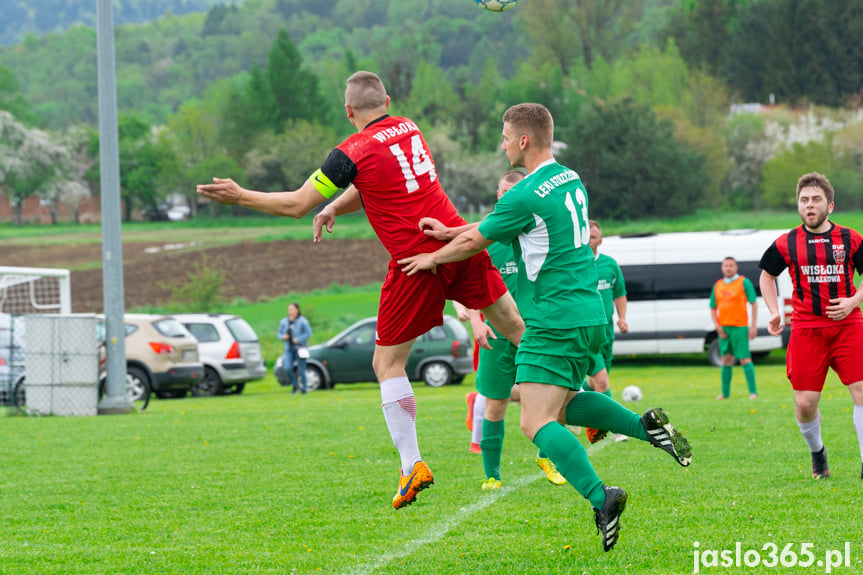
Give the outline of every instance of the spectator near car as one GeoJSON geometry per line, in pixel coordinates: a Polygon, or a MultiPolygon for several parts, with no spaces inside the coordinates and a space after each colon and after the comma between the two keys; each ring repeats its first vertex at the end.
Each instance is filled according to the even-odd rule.
{"type": "MultiPolygon", "coordinates": [[[[376,318],[372,317],[358,321],[325,343],[310,347],[306,367],[306,373],[309,391],[331,388],[337,383],[371,382],[377,381],[371,364],[375,346],[376,318]]],[[[438,387],[451,383],[460,383],[466,375],[473,372],[472,349],[470,337],[466,329],[455,317],[445,315],[443,325],[434,328],[417,338],[406,363],[406,373],[411,380],[422,381],[431,386],[438,387]]],[[[283,385],[287,382],[280,357],[273,369],[277,378],[283,385]]]]}
{"type": "Polygon", "coordinates": [[[231,314],[216,313],[212,314],[177,314],[173,316],[197,339],[199,358],[204,365],[204,376],[200,381],[192,385],[191,392],[193,396],[212,396],[232,392],[236,394],[242,393],[247,383],[259,380],[266,376],[267,370],[263,360],[259,341],[255,331],[243,318],[231,314]]]}

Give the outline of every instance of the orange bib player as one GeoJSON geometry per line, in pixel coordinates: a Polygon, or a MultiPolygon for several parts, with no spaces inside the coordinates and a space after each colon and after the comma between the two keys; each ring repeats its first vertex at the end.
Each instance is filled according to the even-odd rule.
{"type": "Polygon", "coordinates": [[[748,342],[757,335],[757,307],[755,290],[750,280],[737,274],[738,266],[734,258],[728,257],[723,260],[721,267],[723,277],[716,282],[712,290],[710,300],[711,314],[718,337],[720,353],[722,357],[721,380],[722,391],[717,400],[727,399],[730,395],[734,360],[739,360],[744,372],[751,400],[758,398],[753,364],[748,342]],[[747,314],[747,303],[751,308],[751,312],[747,314]]]}

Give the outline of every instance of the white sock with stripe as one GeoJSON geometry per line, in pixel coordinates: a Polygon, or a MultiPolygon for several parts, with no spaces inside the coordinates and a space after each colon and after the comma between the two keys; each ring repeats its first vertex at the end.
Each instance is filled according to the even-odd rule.
{"type": "Polygon", "coordinates": [[[415,464],[421,460],[415,423],[416,415],[416,402],[413,390],[407,377],[402,376],[385,380],[380,383],[382,402],[382,408],[387,426],[394,444],[400,455],[402,474],[406,475],[410,474],[415,464]]]}
{"type": "Polygon", "coordinates": [[[853,422],[856,430],[861,456],[861,461],[863,461],[863,405],[855,405],[853,412],[853,422]]]}
{"type": "Polygon", "coordinates": [[[474,404],[473,415],[473,426],[471,436],[471,442],[478,444],[480,443],[482,436],[482,424],[484,417],[486,399],[482,394],[477,393],[474,404]]]}
{"type": "Polygon", "coordinates": [[[801,423],[798,419],[797,424],[811,452],[814,453],[818,452],[824,447],[821,435],[821,416],[819,410],[817,417],[811,421],[806,423],[801,423]]]}

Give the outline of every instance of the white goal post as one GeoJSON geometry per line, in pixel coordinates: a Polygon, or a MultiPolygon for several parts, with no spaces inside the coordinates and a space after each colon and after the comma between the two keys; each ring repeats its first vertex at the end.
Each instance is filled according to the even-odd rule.
{"type": "Polygon", "coordinates": [[[70,274],[68,269],[13,267],[0,266],[0,313],[15,315],[30,314],[71,314],[71,297],[70,274]]]}

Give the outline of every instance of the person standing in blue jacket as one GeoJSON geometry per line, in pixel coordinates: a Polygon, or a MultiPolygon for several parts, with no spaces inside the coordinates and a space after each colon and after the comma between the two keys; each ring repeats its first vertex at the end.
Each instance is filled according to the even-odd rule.
{"type": "Polygon", "coordinates": [[[290,303],[287,309],[288,316],[282,319],[279,326],[278,337],[285,342],[284,346],[283,369],[293,388],[292,394],[296,394],[300,390],[304,395],[307,391],[307,383],[305,370],[308,353],[307,345],[312,332],[309,322],[302,314],[298,303],[290,303]],[[299,375],[299,383],[293,369],[295,362],[299,375]]]}

